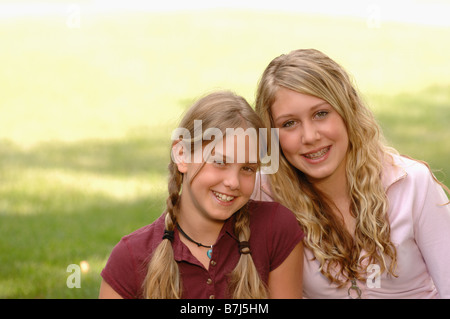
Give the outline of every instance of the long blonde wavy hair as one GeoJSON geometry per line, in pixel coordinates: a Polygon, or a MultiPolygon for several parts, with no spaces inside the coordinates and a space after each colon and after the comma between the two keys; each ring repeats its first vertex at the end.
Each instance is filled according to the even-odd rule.
{"type": "MultiPolygon", "coordinates": [[[[208,128],[218,128],[225,137],[226,128],[253,128],[258,129],[263,127],[263,123],[255,112],[243,98],[227,91],[221,91],[207,95],[196,102],[187,112],[180,123],[179,127],[187,129],[192,137],[191,142],[191,153],[194,149],[194,142],[200,140],[206,145],[203,134],[208,128]],[[202,120],[202,132],[194,132],[194,120],[202,120]]],[[[143,284],[144,297],[155,299],[177,299],[182,297],[183,293],[179,269],[174,257],[171,241],[167,239],[163,239],[154,252],[149,263],[146,277],[143,284]]],[[[251,299],[267,298],[268,293],[265,284],[261,279],[253,261],[251,254],[241,254],[239,261],[229,277],[229,294],[231,298],[242,299],[253,298],[251,299]]],[[[179,172],[176,164],[171,157],[169,169],[168,197],[166,201],[165,220],[165,230],[174,232],[177,221],[177,217],[180,212],[179,206],[183,179],[183,175],[179,172]]],[[[249,216],[246,204],[240,210],[235,213],[235,222],[234,231],[240,242],[248,242],[250,237],[249,216]]],[[[189,182],[192,183],[198,171],[189,182]]]]}
{"type": "Polygon", "coordinates": [[[256,99],[256,110],[267,127],[274,127],[271,110],[278,88],[283,87],[304,94],[315,96],[328,102],[341,116],[347,128],[349,143],[346,165],[346,174],[348,181],[348,190],[351,200],[351,212],[356,221],[356,227],[354,238],[343,226],[342,220],[333,213],[334,203],[310,183],[304,174],[291,165],[281,152],[279,171],[269,176],[275,199],[293,211],[306,233],[305,246],[312,250],[316,259],[320,262],[320,270],[330,281],[342,286],[353,278],[363,279],[365,275],[365,265],[376,263],[380,266],[380,270],[395,276],[396,260],[396,250],[390,239],[390,227],[387,215],[388,207],[388,199],[380,178],[384,160],[389,160],[389,154],[397,151],[386,146],[381,130],[370,110],[365,106],[347,74],[341,66],[321,52],[313,49],[292,51],[288,54],[277,57],[266,68],[259,82],[256,99]],[[364,256],[359,257],[364,249],[364,256]]]}

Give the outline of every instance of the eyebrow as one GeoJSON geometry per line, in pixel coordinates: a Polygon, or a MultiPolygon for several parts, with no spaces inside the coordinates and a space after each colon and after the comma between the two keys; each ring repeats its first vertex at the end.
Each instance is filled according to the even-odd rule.
{"type": "MultiPolygon", "coordinates": [[[[324,105],[327,104],[329,105],[330,104],[326,101],[322,101],[324,102],[320,102],[314,105],[308,110],[313,111],[314,111],[324,105]]],[[[289,113],[287,114],[282,114],[281,116],[277,116],[279,117],[272,119],[275,121],[273,122],[277,122],[281,119],[288,118],[294,116],[294,114],[289,113]]]]}
{"type": "MultiPolygon", "coordinates": [[[[226,155],[221,153],[222,152],[218,152],[214,154],[216,155],[210,155],[212,156],[216,159],[223,160],[224,163],[235,163],[253,165],[253,164],[257,165],[258,163],[259,162],[254,162],[250,160],[249,161],[241,162],[240,163],[239,159],[235,160],[235,158],[226,155]]],[[[237,155],[235,154],[234,154],[235,156],[237,155]]]]}

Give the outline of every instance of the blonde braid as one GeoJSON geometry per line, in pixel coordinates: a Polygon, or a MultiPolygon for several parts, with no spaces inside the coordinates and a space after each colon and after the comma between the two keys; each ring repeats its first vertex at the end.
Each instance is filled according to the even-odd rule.
{"type": "Polygon", "coordinates": [[[240,242],[240,258],[237,265],[230,275],[229,287],[232,299],[263,299],[268,298],[268,294],[267,289],[264,283],[261,279],[252,258],[250,248],[248,245],[248,241],[250,237],[249,216],[247,205],[246,205],[236,213],[235,232],[240,242]]]}
{"type": "MultiPolygon", "coordinates": [[[[164,236],[164,240],[157,247],[154,252],[148,267],[148,271],[143,284],[144,290],[144,297],[148,299],[180,299],[182,294],[182,285],[178,265],[174,258],[172,245],[173,235],[172,238],[164,236]]],[[[182,179],[182,174],[179,172],[175,163],[171,162],[169,165],[170,176],[168,186],[169,196],[166,202],[167,208],[165,214],[165,230],[169,233],[174,231],[176,222],[176,212],[178,208],[182,179]]]]}

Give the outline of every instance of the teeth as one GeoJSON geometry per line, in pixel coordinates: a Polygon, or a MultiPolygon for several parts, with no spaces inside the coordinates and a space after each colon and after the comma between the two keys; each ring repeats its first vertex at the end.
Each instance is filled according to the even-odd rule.
{"type": "Polygon", "coordinates": [[[327,147],[315,153],[305,154],[304,156],[310,159],[316,159],[321,157],[328,152],[329,148],[330,147],[327,147]]]}
{"type": "Polygon", "coordinates": [[[222,201],[228,202],[234,199],[236,197],[232,196],[228,196],[224,194],[213,191],[213,192],[218,199],[222,201]]]}

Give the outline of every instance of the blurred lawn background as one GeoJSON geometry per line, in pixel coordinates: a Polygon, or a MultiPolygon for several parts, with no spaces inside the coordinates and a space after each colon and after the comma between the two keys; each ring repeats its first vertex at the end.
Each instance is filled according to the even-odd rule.
{"type": "MultiPolygon", "coordinates": [[[[60,1],[32,2],[45,10],[57,4],[57,13],[10,16],[0,13],[0,186],[0,298],[96,298],[101,279],[99,275],[113,247],[123,235],[152,222],[163,211],[166,192],[166,167],[169,157],[170,134],[183,112],[196,98],[216,89],[231,89],[253,103],[257,82],[266,65],[276,56],[298,48],[315,48],[321,50],[343,65],[354,77],[359,89],[379,120],[390,143],[403,153],[429,162],[439,179],[450,185],[450,27],[388,21],[382,18],[390,13],[389,2],[355,1],[355,6],[362,14],[357,17],[271,10],[241,9],[176,10],[160,11],[114,9],[110,3],[86,1],[66,3],[60,1]],[[66,287],[67,265],[87,261],[90,267],[81,276],[81,289],[66,287]],[[89,9],[93,3],[111,10],[95,11],[89,9]]],[[[411,1],[415,4],[449,4],[449,1],[411,1]]],[[[21,3],[28,5],[25,1],[0,1],[0,5],[21,3]]],[[[401,5],[406,16],[411,8],[403,1],[401,5]]]]}

